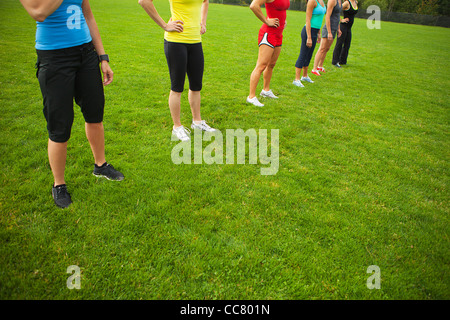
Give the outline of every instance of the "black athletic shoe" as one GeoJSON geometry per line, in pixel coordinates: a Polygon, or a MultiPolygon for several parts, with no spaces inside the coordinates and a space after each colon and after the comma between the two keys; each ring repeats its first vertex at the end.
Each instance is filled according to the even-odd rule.
{"type": "Polygon", "coordinates": [[[71,197],[67,190],[67,188],[65,184],[61,185],[55,186],[52,187],[52,196],[56,205],[61,208],[67,208],[72,202],[71,197]]]}
{"type": "Polygon", "coordinates": [[[101,166],[97,166],[96,163],[94,169],[93,173],[95,176],[104,177],[110,180],[120,181],[124,179],[124,175],[113,167],[112,165],[106,162],[101,166]]]}

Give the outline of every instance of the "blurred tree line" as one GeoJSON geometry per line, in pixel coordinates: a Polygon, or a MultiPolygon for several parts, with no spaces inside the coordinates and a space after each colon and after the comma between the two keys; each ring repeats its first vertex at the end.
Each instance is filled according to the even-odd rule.
{"type": "Polygon", "coordinates": [[[377,5],[382,11],[395,12],[401,12],[422,14],[431,15],[450,15],[450,0],[359,0],[359,6],[364,9],[371,5],[377,5]]]}
{"type": "MultiPolygon", "coordinates": [[[[371,4],[380,7],[381,11],[394,12],[401,12],[422,14],[429,15],[441,15],[450,16],[450,0],[358,0],[360,9],[367,9],[371,4]]],[[[234,3],[244,5],[251,3],[252,0],[214,0],[210,2],[215,2],[234,3]]],[[[291,1],[305,4],[308,0],[291,0],[291,1]]]]}

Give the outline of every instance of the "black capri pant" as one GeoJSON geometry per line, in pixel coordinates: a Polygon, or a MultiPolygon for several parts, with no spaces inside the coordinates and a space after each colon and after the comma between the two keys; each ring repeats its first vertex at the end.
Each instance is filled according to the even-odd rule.
{"type": "Polygon", "coordinates": [[[186,73],[189,81],[189,89],[192,91],[201,91],[204,68],[204,57],[202,47],[202,43],[196,43],[192,44],[171,42],[164,40],[164,49],[170,74],[171,84],[171,90],[175,92],[183,92],[184,88],[186,73]]]}
{"type": "Polygon", "coordinates": [[[47,128],[50,140],[57,142],[65,142],[69,140],[74,117],[73,100],[80,106],[86,123],[99,123],[103,121],[104,105],[105,103],[101,72],[100,72],[98,56],[93,44],[91,42],[83,45],[63,49],[51,50],[36,50],[38,58],[36,65],[38,70],[36,74],[38,78],[43,98],[44,107],[43,112],[47,122],[47,128]]]}
{"type": "Polygon", "coordinates": [[[298,68],[308,67],[310,63],[317,41],[319,29],[313,28],[311,28],[311,36],[312,44],[311,48],[307,47],[306,43],[307,41],[307,37],[306,26],[304,26],[301,33],[302,40],[300,53],[297,61],[295,65],[298,68]]]}

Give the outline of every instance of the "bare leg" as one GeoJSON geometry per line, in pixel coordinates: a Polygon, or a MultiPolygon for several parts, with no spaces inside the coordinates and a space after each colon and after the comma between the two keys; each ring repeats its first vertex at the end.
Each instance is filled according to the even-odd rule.
{"type": "Polygon", "coordinates": [[[191,108],[192,116],[194,121],[201,121],[200,104],[201,106],[201,96],[200,91],[193,91],[189,90],[189,96],[188,94],[189,103],[191,108]]]}
{"type": "Polygon", "coordinates": [[[54,177],[54,186],[65,184],[64,174],[65,170],[66,161],[67,153],[67,142],[59,143],[60,142],[55,142],[49,139],[48,142],[48,154],[50,166],[54,177]]]}
{"type": "Polygon", "coordinates": [[[180,110],[181,92],[175,92],[171,90],[170,92],[169,99],[169,107],[174,125],[175,128],[181,126],[180,115],[180,110]]]}
{"type": "Polygon", "coordinates": [[[98,123],[85,123],[86,136],[90,144],[91,149],[94,157],[95,164],[99,166],[103,165],[106,162],[105,157],[105,147],[104,130],[103,123],[102,122],[98,123]]]}
{"type": "Polygon", "coordinates": [[[308,66],[302,68],[303,72],[303,77],[305,77],[305,79],[308,75],[308,66]]]}
{"type": "Polygon", "coordinates": [[[318,51],[317,51],[314,59],[313,70],[313,71],[317,71],[317,67],[319,66],[319,62],[321,58],[323,48],[325,40],[324,38],[321,38],[320,45],[318,51]]]}
{"type": "Polygon", "coordinates": [[[259,47],[259,51],[257,63],[254,70],[253,71],[250,78],[250,87],[249,98],[251,99],[255,97],[256,95],[256,88],[260,79],[261,75],[264,71],[270,62],[273,54],[274,49],[267,45],[262,45],[259,47]]]}
{"type": "Polygon", "coordinates": [[[300,80],[302,73],[303,68],[297,68],[296,66],[295,71],[295,80],[300,80]]]}
{"type": "Polygon", "coordinates": [[[272,56],[270,61],[264,71],[263,76],[264,83],[263,88],[266,92],[270,90],[270,82],[272,77],[273,71],[274,68],[281,52],[281,46],[279,47],[275,47],[273,50],[272,56]]]}
{"type": "Polygon", "coordinates": [[[331,47],[332,44],[334,40],[323,39],[321,40],[324,40],[324,44],[322,48],[322,52],[319,59],[317,67],[323,67],[324,61],[328,52],[331,47]]]}

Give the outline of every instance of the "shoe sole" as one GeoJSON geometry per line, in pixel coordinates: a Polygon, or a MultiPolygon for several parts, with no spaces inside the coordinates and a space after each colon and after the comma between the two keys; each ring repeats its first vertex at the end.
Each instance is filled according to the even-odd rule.
{"type": "Polygon", "coordinates": [[[280,98],[276,96],[271,97],[273,96],[271,96],[262,94],[261,92],[260,95],[262,97],[276,99],[280,98]]]}
{"type": "Polygon", "coordinates": [[[247,101],[247,103],[251,104],[256,107],[263,107],[264,105],[265,104],[259,105],[255,105],[254,103],[247,101]]]}
{"type": "Polygon", "coordinates": [[[117,179],[112,179],[106,176],[101,174],[97,174],[93,173],[93,175],[97,177],[101,177],[105,178],[110,181],[123,181],[124,179],[125,178],[117,179]]]}
{"type": "Polygon", "coordinates": [[[64,209],[68,208],[72,203],[72,202],[67,205],[68,206],[63,206],[56,203],[56,201],[54,201],[55,205],[59,208],[64,209]]]}
{"type": "Polygon", "coordinates": [[[191,126],[191,129],[194,130],[200,130],[204,132],[212,132],[216,131],[216,129],[210,130],[211,131],[207,130],[204,130],[200,128],[195,128],[191,126]]]}

